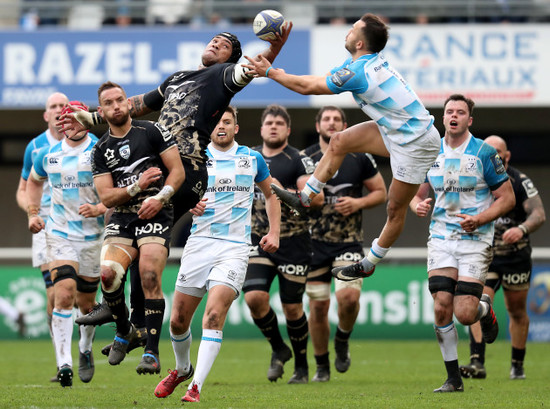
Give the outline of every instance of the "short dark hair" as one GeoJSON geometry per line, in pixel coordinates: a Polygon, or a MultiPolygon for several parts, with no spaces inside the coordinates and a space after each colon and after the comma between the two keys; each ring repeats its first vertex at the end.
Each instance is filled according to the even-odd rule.
{"type": "Polygon", "coordinates": [[[240,42],[237,37],[237,36],[231,33],[227,32],[218,33],[215,37],[221,36],[227,39],[231,42],[232,46],[232,53],[228,60],[225,62],[233,63],[237,63],[241,57],[242,55],[242,51],[240,42]]]}
{"type": "Polygon", "coordinates": [[[99,102],[101,93],[108,89],[117,88],[121,89],[124,95],[126,96],[126,94],[122,86],[116,83],[109,81],[107,81],[100,85],[100,86],[98,89],[98,100],[99,102]]]}
{"type": "Polygon", "coordinates": [[[383,22],[381,18],[371,13],[367,13],[362,16],[361,19],[365,24],[365,26],[362,31],[367,43],[368,49],[370,51],[377,53],[384,49],[388,40],[389,36],[388,29],[387,25],[383,22]]]}
{"type": "Polygon", "coordinates": [[[235,124],[239,123],[238,122],[237,117],[238,109],[234,106],[230,105],[229,104],[225,110],[225,112],[229,112],[233,117],[235,124]]]}
{"type": "Polygon", "coordinates": [[[265,119],[268,115],[277,116],[281,116],[285,121],[288,127],[290,128],[291,124],[291,120],[287,110],[286,109],[286,108],[280,105],[276,104],[272,104],[268,106],[267,106],[263,112],[261,118],[261,124],[263,125],[265,119]]]}
{"type": "Polygon", "coordinates": [[[461,94],[451,94],[445,101],[443,106],[445,108],[448,102],[451,101],[461,101],[465,102],[468,108],[470,118],[473,114],[474,106],[475,106],[475,102],[471,99],[461,94]]]}
{"type": "Polygon", "coordinates": [[[336,106],[332,106],[328,105],[329,106],[324,106],[320,109],[316,115],[315,119],[316,123],[320,123],[322,116],[325,111],[337,111],[341,114],[342,122],[347,123],[346,115],[342,109],[336,106]]]}

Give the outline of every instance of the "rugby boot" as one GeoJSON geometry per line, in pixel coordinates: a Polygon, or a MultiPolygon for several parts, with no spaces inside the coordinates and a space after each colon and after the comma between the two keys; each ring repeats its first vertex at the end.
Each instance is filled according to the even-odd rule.
{"type": "Polygon", "coordinates": [[[318,365],[317,368],[316,372],[313,378],[312,377],[312,382],[328,382],[330,379],[330,366],[328,365],[318,365]]]}
{"type": "Polygon", "coordinates": [[[523,364],[519,365],[516,365],[512,364],[510,371],[510,379],[513,380],[522,380],[526,379],[523,364]]]}
{"type": "Polygon", "coordinates": [[[309,372],[307,367],[296,367],[294,372],[292,376],[287,383],[290,384],[304,384],[308,383],[309,377],[309,372]]]}
{"type": "Polygon", "coordinates": [[[91,381],[93,377],[95,369],[93,354],[92,350],[83,352],[85,353],[79,352],[79,367],[78,371],[80,380],[85,383],[87,383],[91,381]]]}
{"type": "Polygon", "coordinates": [[[461,380],[459,381],[453,381],[449,379],[447,379],[443,385],[439,388],[436,389],[432,392],[437,393],[443,393],[460,392],[464,392],[464,386],[461,380]]]}
{"type": "Polygon", "coordinates": [[[352,281],[361,278],[365,278],[369,277],[374,273],[375,267],[374,265],[369,271],[364,271],[363,265],[359,261],[359,263],[352,264],[347,266],[342,266],[333,268],[331,272],[332,276],[342,281],[352,281]]]}
{"type": "Polygon", "coordinates": [[[284,371],[284,365],[292,356],[292,352],[289,347],[285,345],[285,348],[279,351],[273,351],[272,353],[270,366],[267,373],[267,377],[269,381],[273,382],[277,381],[278,378],[282,378],[284,371]]]}
{"type": "Polygon", "coordinates": [[[123,336],[123,335],[117,332],[117,333],[108,354],[108,360],[110,365],[117,365],[121,363],[124,359],[127,353],[128,347],[131,342],[137,337],[137,332],[134,326],[131,325],[129,333],[123,336]]]}
{"type": "Polygon", "coordinates": [[[146,351],[142,356],[141,361],[136,368],[136,372],[141,375],[142,374],[156,374],[160,373],[160,369],[161,369],[159,357],[158,355],[151,351],[146,351]]]}
{"type": "Polygon", "coordinates": [[[200,393],[197,385],[193,385],[191,389],[188,389],[184,397],[181,398],[182,402],[200,402],[200,393]]]}
{"type": "Polygon", "coordinates": [[[57,377],[61,386],[64,387],[71,387],[73,382],[73,371],[71,367],[69,365],[65,364],[59,370],[57,374],[57,377]]]}
{"type": "Polygon", "coordinates": [[[480,319],[481,326],[483,339],[487,344],[493,343],[496,339],[498,335],[499,329],[498,322],[493,309],[491,300],[488,294],[483,294],[479,302],[486,302],[489,307],[489,311],[485,316],[480,319]]]}
{"type": "Polygon", "coordinates": [[[160,382],[155,389],[154,393],[156,397],[160,398],[164,398],[172,394],[176,387],[181,383],[191,378],[194,373],[194,369],[191,364],[189,371],[185,375],[180,376],[177,370],[172,371],[168,369],[169,375],[160,382]]]}
{"type": "MultiPolygon", "coordinates": [[[[144,347],[147,342],[147,327],[142,327],[140,328],[136,328],[136,337],[133,337],[128,345],[126,353],[128,353],[135,349],[139,347],[144,347]]],[[[113,344],[112,343],[103,347],[101,351],[102,355],[108,356],[111,348],[113,344]]]]}
{"type": "Polygon", "coordinates": [[[306,216],[309,209],[309,205],[304,204],[301,198],[300,193],[294,193],[280,187],[273,183],[270,186],[272,190],[281,202],[291,209],[292,213],[297,216],[306,216]]]}
{"type": "Polygon", "coordinates": [[[463,378],[485,379],[487,375],[486,370],[483,364],[477,359],[472,359],[469,365],[461,365],[459,369],[463,378]]]}
{"type": "Polygon", "coordinates": [[[343,373],[347,371],[351,365],[351,361],[349,351],[349,345],[348,341],[341,341],[335,340],[335,351],[336,355],[335,362],[335,367],[338,372],[343,373]]]}

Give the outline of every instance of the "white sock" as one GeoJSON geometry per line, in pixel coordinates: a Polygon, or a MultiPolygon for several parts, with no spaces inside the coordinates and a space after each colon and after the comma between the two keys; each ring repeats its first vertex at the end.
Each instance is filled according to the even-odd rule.
{"type": "Polygon", "coordinates": [[[79,328],[80,334],[79,347],[79,351],[83,353],[87,351],[92,351],[92,344],[95,332],[95,325],[80,325],[79,328]]]}
{"type": "Polygon", "coordinates": [[[213,364],[220,350],[223,337],[223,332],[217,330],[203,329],[202,338],[200,343],[198,352],[197,365],[194,376],[193,381],[189,387],[190,389],[194,383],[197,386],[200,393],[203,384],[210,371],[213,364]]]}
{"type": "Polygon", "coordinates": [[[439,344],[442,355],[444,361],[448,362],[449,361],[458,360],[458,354],[457,350],[458,340],[458,336],[456,328],[453,321],[447,325],[442,327],[434,326],[434,327],[439,344]]]}
{"type": "Polygon", "coordinates": [[[190,350],[192,339],[191,329],[189,328],[184,334],[180,335],[174,335],[171,331],[170,333],[173,349],[176,361],[176,365],[175,369],[178,371],[178,375],[182,376],[185,374],[187,374],[190,368],[190,350]]]}
{"type": "Polygon", "coordinates": [[[326,183],[322,182],[317,179],[312,175],[308,180],[304,188],[301,192],[301,198],[303,204],[307,205],[312,201],[312,196],[319,194],[323,189],[326,183]]]}
{"type": "Polygon", "coordinates": [[[71,344],[72,340],[73,324],[72,309],[68,310],[54,308],[52,319],[52,331],[54,340],[54,344],[56,352],[57,365],[60,369],[64,365],[72,366],[71,344]]]}
{"type": "MultiPolygon", "coordinates": [[[[368,254],[366,258],[370,264],[375,265],[383,259],[389,250],[389,248],[384,248],[378,245],[378,238],[377,238],[373,240],[371,247],[368,254]]],[[[369,269],[372,268],[371,266],[369,269]]]]}

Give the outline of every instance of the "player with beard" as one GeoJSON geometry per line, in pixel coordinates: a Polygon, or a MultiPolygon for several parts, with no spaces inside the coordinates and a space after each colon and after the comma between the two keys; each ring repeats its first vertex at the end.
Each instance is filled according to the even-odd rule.
{"type": "MultiPolygon", "coordinates": [[[[313,346],[317,369],[312,381],[325,382],[330,380],[330,369],[328,348],[330,332],[328,316],[331,294],[332,268],[360,261],[364,256],[363,245],[362,210],[371,208],[386,201],[386,186],[373,158],[370,154],[348,153],[337,172],[327,183],[323,190],[325,198],[322,209],[310,213],[310,224],[313,248],[313,260],[307,277],[306,292],[309,297],[309,329],[313,346]],[[363,196],[363,188],[367,190],[367,194],[363,196]]],[[[359,302],[363,278],[351,281],[335,280],[335,294],[338,307],[338,322],[334,339],[335,356],[335,367],[338,372],[346,372],[351,364],[349,352],[349,341],[360,307],[359,302]]],[[[305,149],[304,153],[317,163],[328,148],[332,136],[346,129],[347,125],[344,111],[336,106],[324,106],[318,112],[315,119],[319,142],[305,149]]]]}
{"type": "MultiPolygon", "coordinates": [[[[179,71],[171,75],[155,90],[129,98],[131,117],[139,117],[154,111],[161,111],[158,121],[176,140],[185,172],[185,181],[172,197],[174,205],[174,222],[198,203],[206,190],[208,174],[206,167],[206,150],[211,134],[233,97],[252,81],[253,77],[243,65],[238,63],[242,54],[241,45],[236,35],[226,32],[222,32],[213,37],[204,49],[199,70],[179,71]]],[[[66,132],[74,132],[102,122],[101,116],[95,113],[78,112],[78,115],[62,115],[60,123],[66,132]]],[[[271,46],[261,54],[269,61],[273,62],[285,43],[292,28],[292,22],[286,22],[282,29],[282,34],[269,41],[271,46]]],[[[79,321],[88,324],[97,324],[105,322],[105,317],[110,317],[110,311],[96,310],[79,321]]],[[[135,268],[135,262],[130,268],[135,268]]],[[[103,302],[100,307],[106,307],[103,302]]]]}
{"type": "MultiPolygon", "coordinates": [[[[295,357],[295,371],[288,383],[307,383],[309,379],[307,357],[308,325],[302,302],[306,280],[311,260],[311,240],[306,219],[301,219],[291,216],[289,207],[281,208],[281,234],[279,250],[272,254],[267,253],[261,246],[260,238],[266,234],[269,226],[266,212],[264,195],[257,191],[255,195],[252,223],[252,249],[243,290],[254,321],[272,346],[271,364],[267,376],[270,381],[275,381],[283,375],[283,364],[292,357],[292,352],[282,339],[277,322],[277,317],[270,305],[269,291],[273,281],[277,276],[279,283],[279,294],[287,325],[287,330],[295,357]]],[[[312,160],[287,143],[291,130],[290,117],[286,109],[279,105],[270,105],[263,111],[261,119],[261,136],[264,144],[253,148],[261,153],[268,165],[272,176],[278,185],[290,189],[302,188],[308,175],[314,171],[312,160]]],[[[314,204],[320,206],[324,197],[320,194],[314,204]]]]}
{"type": "Polygon", "coordinates": [[[171,198],[186,177],[178,152],[175,139],[160,123],[130,119],[130,104],[121,86],[107,81],[98,88],[99,113],[109,125],[109,129],[97,144],[93,152],[93,167],[94,181],[102,202],[107,206],[115,208],[106,228],[101,260],[101,280],[104,302],[109,306],[115,320],[117,333],[108,358],[110,365],[117,365],[124,359],[129,345],[137,336],[135,327],[130,323],[125,302],[123,279],[130,264],[139,256],[139,271],[145,298],[145,322],[148,336],[144,354],[136,369],[137,373],[160,373],[159,348],[158,347],[165,307],[161,283],[161,278],[167,259],[173,220],[173,209],[171,198]]]}

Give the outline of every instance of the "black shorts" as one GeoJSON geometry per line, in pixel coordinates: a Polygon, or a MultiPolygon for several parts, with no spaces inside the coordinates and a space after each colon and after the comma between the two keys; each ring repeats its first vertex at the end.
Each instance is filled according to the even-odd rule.
{"type": "Polygon", "coordinates": [[[305,289],[306,278],[308,273],[312,255],[311,250],[311,240],[309,234],[280,239],[279,249],[273,254],[264,252],[259,246],[260,237],[252,234],[252,249],[250,255],[248,268],[243,288],[244,293],[255,290],[269,292],[274,278],[278,276],[279,284],[279,295],[282,303],[288,304],[301,303],[305,289]]]}
{"type": "Polygon", "coordinates": [[[363,246],[359,243],[355,242],[345,243],[334,243],[312,240],[313,248],[313,259],[311,265],[310,271],[307,277],[307,281],[323,282],[330,283],[332,279],[331,269],[334,267],[347,265],[361,261],[364,257],[364,253],[363,246]]]}
{"type": "Polygon", "coordinates": [[[143,244],[150,243],[156,243],[164,245],[168,250],[169,248],[173,221],[173,210],[170,208],[162,208],[153,219],[143,220],[138,218],[137,214],[133,213],[124,213],[114,212],[111,217],[108,224],[105,228],[105,234],[104,243],[119,243],[131,246],[137,249],[143,244]]]}
{"type": "Polygon", "coordinates": [[[201,164],[200,166],[195,166],[183,159],[182,160],[185,172],[185,181],[172,197],[172,201],[174,209],[174,223],[176,223],[186,212],[195,207],[197,203],[201,200],[206,190],[208,183],[208,172],[205,164],[201,164]]]}
{"type": "Polygon", "coordinates": [[[486,285],[492,288],[496,292],[502,286],[504,290],[515,291],[520,291],[529,289],[532,269],[532,261],[530,255],[518,255],[502,257],[495,256],[488,270],[486,285]]]}

